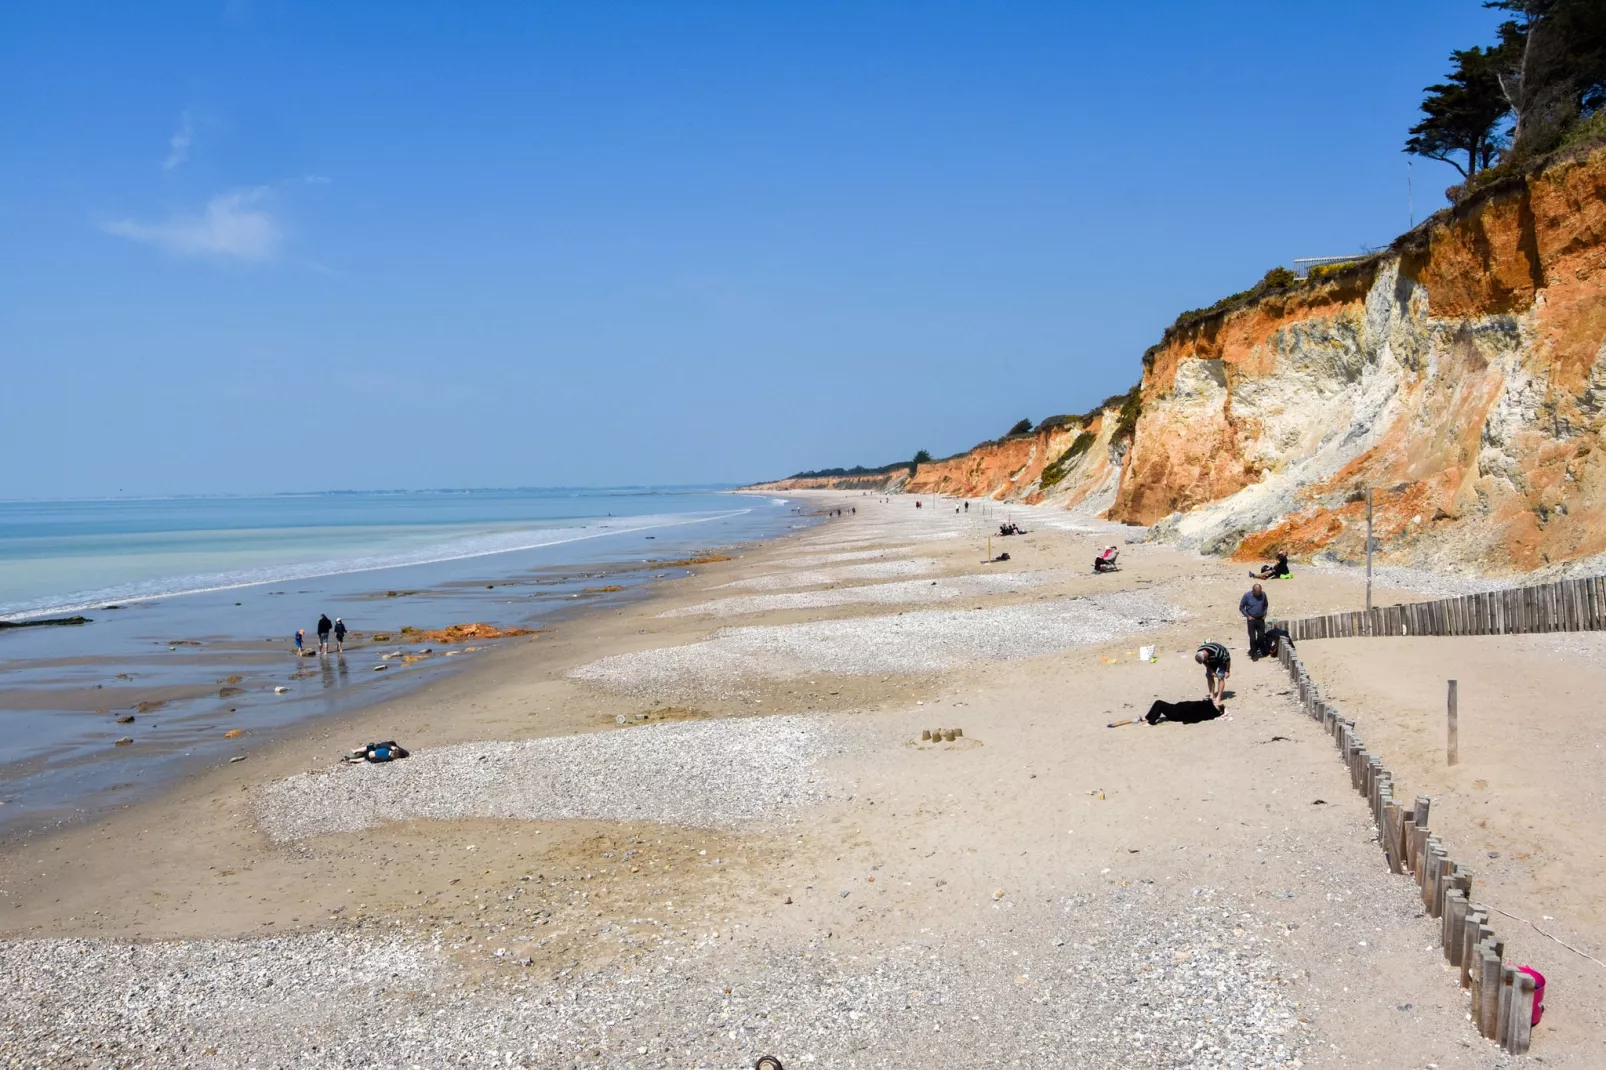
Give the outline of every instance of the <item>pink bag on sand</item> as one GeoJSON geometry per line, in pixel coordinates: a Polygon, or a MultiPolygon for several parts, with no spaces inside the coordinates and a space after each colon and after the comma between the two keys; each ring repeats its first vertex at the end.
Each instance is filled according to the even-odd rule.
{"type": "Polygon", "coordinates": [[[1538,1025],[1543,1015],[1543,1001],[1546,983],[1545,978],[1541,973],[1529,966],[1525,965],[1517,968],[1518,972],[1524,973],[1532,977],[1535,983],[1534,992],[1534,1001],[1531,1021],[1531,1025],[1538,1025]]]}

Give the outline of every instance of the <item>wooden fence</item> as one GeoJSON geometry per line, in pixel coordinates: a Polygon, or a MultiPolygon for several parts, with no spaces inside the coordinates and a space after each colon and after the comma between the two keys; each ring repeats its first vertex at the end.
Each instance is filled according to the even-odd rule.
{"type": "Polygon", "coordinates": [[[1434,636],[1489,635],[1606,630],[1606,577],[1590,577],[1494,591],[1434,601],[1404,604],[1282,622],[1292,641],[1373,636],[1434,636]]]}
{"type": "MultiPolygon", "coordinates": [[[[1536,995],[1534,978],[1506,961],[1507,944],[1492,929],[1493,910],[1473,900],[1473,873],[1450,859],[1448,849],[1429,827],[1430,799],[1420,794],[1413,799],[1399,787],[1381,759],[1367,748],[1352,719],[1345,719],[1333,704],[1324,699],[1290,643],[1280,643],[1278,657],[1293,681],[1300,706],[1330,737],[1349,772],[1352,787],[1369,802],[1385,864],[1391,873],[1408,875],[1417,886],[1425,913],[1439,921],[1439,937],[1447,965],[1458,969],[1460,987],[1467,992],[1469,1016],[1474,1028],[1483,1036],[1496,1041],[1507,1051],[1519,1055],[1529,1050],[1536,995]]],[[[1537,591],[1543,588],[1528,588],[1518,592],[1495,592],[1500,595],[1537,591]]]]}

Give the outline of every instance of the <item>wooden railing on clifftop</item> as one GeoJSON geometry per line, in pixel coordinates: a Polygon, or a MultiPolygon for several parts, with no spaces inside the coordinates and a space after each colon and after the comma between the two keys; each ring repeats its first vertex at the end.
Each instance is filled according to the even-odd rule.
{"type": "Polygon", "coordinates": [[[1442,636],[1491,635],[1606,630],[1606,575],[1479,593],[1441,600],[1373,608],[1369,611],[1344,612],[1281,622],[1293,641],[1375,636],[1442,636]]]}

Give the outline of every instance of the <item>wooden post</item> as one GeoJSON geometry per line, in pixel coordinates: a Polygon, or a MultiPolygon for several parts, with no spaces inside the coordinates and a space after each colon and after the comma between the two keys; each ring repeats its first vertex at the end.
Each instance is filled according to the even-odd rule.
{"type": "Polygon", "coordinates": [[[1368,613],[1372,608],[1372,586],[1373,568],[1372,564],[1373,550],[1373,489],[1368,488],[1366,494],[1366,562],[1365,603],[1368,613]]]}
{"type": "Polygon", "coordinates": [[[1446,961],[1452,966],[1461,966],[1465,925],[1468,909],[1466,897],[1460,889],[1451,889],[1447,894],[1443,920],[1442,939],[1446,961]]]}
{"type": "Polygon", "coordinates": [[[1413,826],[1411,853],[1412,871],[1420,886],[1425,870],[1426,844],[1431,835],[1431,831],[1426,824],[1417,824],[1413,826]]]}
{"type": "Polygon", "coordinates": [[[1501,979],[1501,952],[1496,950],[1493,941],[1486,941],[1480,954],[1480,977],[1478,992],[1480,1008],[1478,1018],[1480,1032],[1485,1038],[1493,1039],[1497,1036],[1498,1016],[1498,1007],[1501,979]]]}
{"type": "Polygon", "coordinates": [[[1458,687],[1457,680],[1448,680],[1447,719],[1447,765],[1454,766],[1458,761],[1458,687]]]}
{"type": "Polygon", "coordinates": [[[1532,976],[1519,971],[1514,977],[1512,1012],[1508,1031],[1506,1047],[1511,1054],[1524,1054],[1529,1050],[1531,1035],[1532,1017],[1535,994],[1535,982],[1532,976]]]}
{"type": "Polygon", "coordinates": [[[1482,904],[1469,903],[1462,933],[1462,952],[1460,962],[1460,985],[1464,988],[1470,988],[1477,969],[1477,947],[1491,931],[1487,926],[1488,910],[1482,904]]]}
{"type": "Polygon", "coordinates": [[[1503,1047],[1507,1046],[1509,1038],[1513,1007],[1515,968],[1502,965],[1500,969],[1500,985],[1498,990],[1497,1019],[1495,1040],[1503,1047]]]}

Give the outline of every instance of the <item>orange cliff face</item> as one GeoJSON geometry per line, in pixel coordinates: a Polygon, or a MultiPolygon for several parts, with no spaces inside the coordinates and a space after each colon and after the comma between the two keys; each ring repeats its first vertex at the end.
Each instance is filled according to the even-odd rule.
{"type": "Polygon", "coordinates": [[[1256,558],[1281,547],[1300,555],[1329,550],[1349,560],[1364,554],[1364,490],[1374,489],[1374,530],[1386,559],[1405,564],[1475,565],[1489,571],[1522,570],[1606,552],[1606,479],[1598,454],[1606,421],[1606,150],[1499,187],[1407,237],[1397,248],[1324,283],[1311,282],[1169,333],[1144,372],[1142,412],[1111,517],[1159,525],[1157,533],[1204,549],[1256,558]]]}
{"type": "Polygon", "coordinates": [[[1114,520],[1151,526],[1156,539],[1253,559],[1283,548],[1297,556],[1323,554],[1354,561],[1364,556],[1365,491],[1374,493],[1374,535],[1385,563],[1509,572],[1606,555],[1606,147],[1496,185],[1404,237],[1390,250],[1324,277],[1252,296],[1220,313],[1196,315],[1172,328],[1145,359],[1135,422],[1112,409],[1088,419],[980,445],[965,454],[879,477],[878,488],[1009,499],[1097,511],[1114,520]]]}

